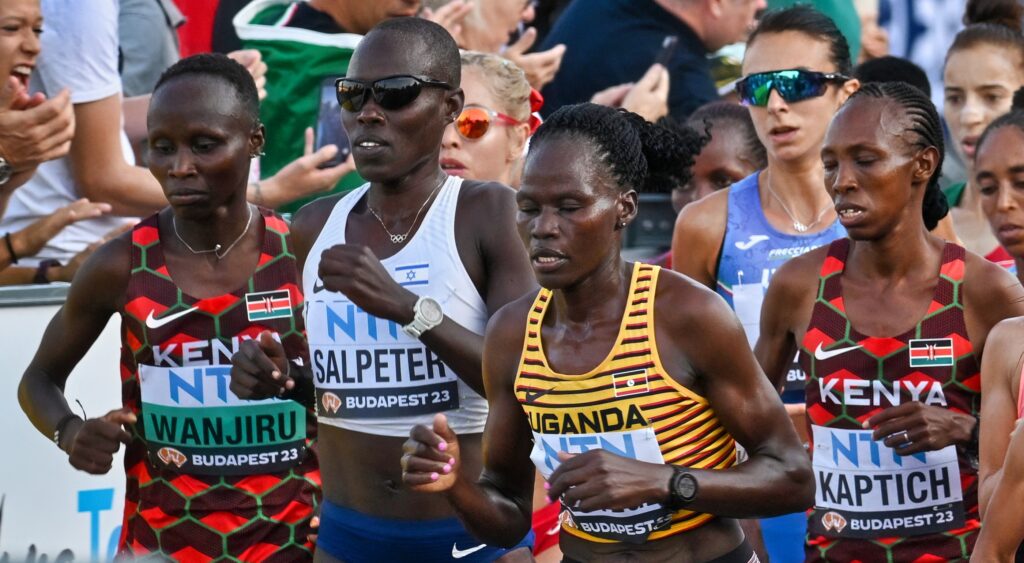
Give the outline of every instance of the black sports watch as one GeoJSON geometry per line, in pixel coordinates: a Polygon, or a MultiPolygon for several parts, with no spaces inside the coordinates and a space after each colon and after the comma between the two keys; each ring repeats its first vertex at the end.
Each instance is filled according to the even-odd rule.
{"type": "Polygon", "coordinates": [[[680,467],[673,467],[673,474],[669,482],[669,499],[668,506],[675,511],[684,508],[693,502],[698,492],[698,483],[695,477],[685,469],[680,467]]]}

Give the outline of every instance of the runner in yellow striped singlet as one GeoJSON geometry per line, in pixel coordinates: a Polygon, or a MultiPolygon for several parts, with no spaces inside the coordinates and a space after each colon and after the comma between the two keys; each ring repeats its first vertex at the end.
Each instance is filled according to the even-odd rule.
{"type": "Polygon", "coordinates": [[[483,440],[485,468],[478,481],[461,469],[458,439],[442,415],[435,418],[433,427],[414,427],[402,458],[405,482],[417,491],[445,493],[469,531],[488,544],[507,545],[530,525],[532,463],[548,479],[550,496],[563,504],[561,544],[566,561],[617,560],[735,563],[758,561],[734,518],[766,516],[806,508],[814,496],[809,465],[777,395],[758,367],[734,315],[717,295],[680,274],[622,260],[619,251],[623,229],[636,217],[638,189],[666,191],[684,182],[704,138],[692,130],[668,131],[627,112],[589,104],[560,108],[535,134],[518,196],[518,227],[542,289],[508,304],[492,318],[485,338],[484,377],[490,410],[483,440]],[[736,441],[751,453],[750,461],[736,466],[736,441]]]}

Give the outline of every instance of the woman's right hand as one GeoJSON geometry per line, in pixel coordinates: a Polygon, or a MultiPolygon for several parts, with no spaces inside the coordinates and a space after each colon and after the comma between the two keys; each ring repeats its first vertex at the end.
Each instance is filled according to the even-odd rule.
{"type": "Polygon", "coordinates": [[[230,390],[240,399],[257,400],[280,397],[287,391],[295,388],[295,381],[288,375],[290,369],[284,347],[278,340],[274,339],[269,331],[264,330],[256,339],[243,341],[240,345],[238,351],[232,358],[230,390]]]}
{"type": "Polygon", "coordinates": [[[88,473],[99,475],[106,474],[111,469],[114,455],[118,452],[122,443],[127,446],[131,441],[131,435],[125,430],[124,425],[136,423],[136,415],[126,408],[121,408],[109,412],[101,417],[82,421],[78,418],[67,425],[66,431],[70,432],[66,450],[69,455],[69,462],[75,468],[88,473]]]}
{"type": "Polygon", "coordinates": [[[423,425],[416,425],[410,432],[410,437],[404,444],[401,464],[403,471],[403,480],[410,489],[419,492],[442,492],[450,489],[455,485],[460,459],[459,446],[457,436],[450,428],[444,415],[439,413],[433,420],[433,429],[423,425]]]}

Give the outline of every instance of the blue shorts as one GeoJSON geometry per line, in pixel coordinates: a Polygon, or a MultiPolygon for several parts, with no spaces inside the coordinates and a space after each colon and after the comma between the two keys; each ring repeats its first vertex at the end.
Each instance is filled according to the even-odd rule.
{"type": "Polygon", "coordinates": [[[532,550],[534,536],[532,531],[515,547],[507,549],[487,545],[472,537],[457,518],[422,521],[408,521],[384,519],[359,513],[324,500],[321,509],[317,548],[346,563],[406,562],[423,563],[481,563],[492,562],[514,549],[525,548],[532,550]]]}

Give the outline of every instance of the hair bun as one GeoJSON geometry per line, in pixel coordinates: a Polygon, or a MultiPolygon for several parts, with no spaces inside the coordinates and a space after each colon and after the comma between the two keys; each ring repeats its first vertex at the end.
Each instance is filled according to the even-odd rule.
{"type": "Polygon", "coordinates": [[[968,0],[963,17],[964,25],[983,24],[992,24],[1004,26],[1018,33],[1022,33],[1022,18],[1024,18],[1024,7],[1016,0],[968,0]]]}

